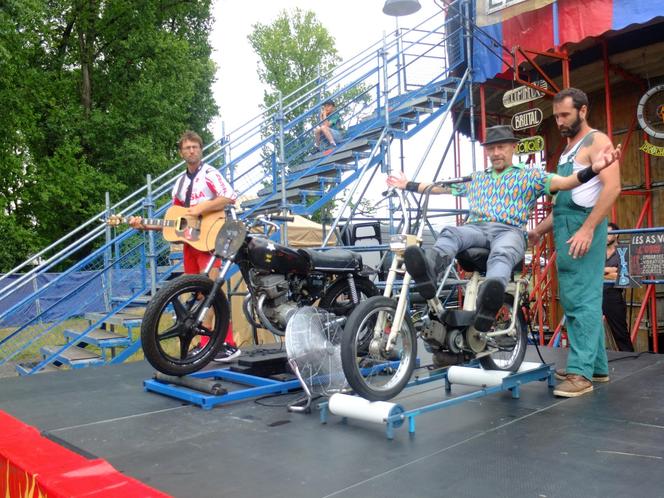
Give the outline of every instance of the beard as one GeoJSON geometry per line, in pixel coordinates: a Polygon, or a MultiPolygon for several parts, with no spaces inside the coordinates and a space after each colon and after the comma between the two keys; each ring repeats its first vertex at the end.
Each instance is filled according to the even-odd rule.
{"type": "Polygon", "coordinates": [[[577,110],[577,117],[575,121],[569,126],[561,126],[559,129],[562,136],[566,138],[576,136],[580,130],[582,123],[582,121],[577,110]]]}

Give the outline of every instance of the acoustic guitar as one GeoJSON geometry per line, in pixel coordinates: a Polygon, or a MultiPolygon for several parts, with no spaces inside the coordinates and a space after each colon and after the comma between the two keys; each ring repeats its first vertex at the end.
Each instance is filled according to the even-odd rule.
{"type": "MultiPolygon", "coordinates": [[[[188,208],[180,206],[171,206],[166,212],[163,219],[154,219],[146,218],[142,219],[142,224],[149,228],[161,228],[164,239],[170,242],[183,242],[201,251],[212,251],[215,246],[216,237],[225,221],[225,214],[223,210],[208,213],[201,216],[190,216],[185,214],[188,208]]],[[[111,215],[107,221],[108,225],[115,226],[128,223],[129,218],[116,215],[111,215]]]]}

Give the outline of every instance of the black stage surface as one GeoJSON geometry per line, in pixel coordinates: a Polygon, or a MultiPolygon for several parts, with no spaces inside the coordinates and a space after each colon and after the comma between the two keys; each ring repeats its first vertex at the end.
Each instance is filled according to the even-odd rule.
{"type": "MultiPolygon", "coordinates": [[[[140,363],[0,380],[0,409],[42,430],[49,437],[86,455],[105,458],[118,470],[176,497],[448,497],[664,497],[664,363],[658,355],[643,354],[637,358],[610,352],[611,383],[597,385],[594,393],[575,399],[555,399],[545,383],[538,382],[523,386],[520,399],[513,400],[509,393],[501,393],[417,417],[417,434],[410,438],[406,424],[395,430],[395,440],[386,439],[384,427],[357,421],[345,425],[334,415],[327,425],[320,425],[317,411],[309,415],[287,413],[284,406],[264,407],[251,400],[207,410],[142,390],[142,381],[153,374],[148,364],[140,363]]],[[[406,409],[440,400],[446,395],[440,382],[412,388],[397,399],[406,409]]],[[[544,349],[545,359],[564,365],[565,351],[544,349]]],[[[292,399],[291,395],[263,400],[274,405],[292,399]]],[[[472,389],[454,386],[452,394],[467,392],[472,389]]],[[[530,349],[528,360],[536,360],[535,350],[530,349]]]]}

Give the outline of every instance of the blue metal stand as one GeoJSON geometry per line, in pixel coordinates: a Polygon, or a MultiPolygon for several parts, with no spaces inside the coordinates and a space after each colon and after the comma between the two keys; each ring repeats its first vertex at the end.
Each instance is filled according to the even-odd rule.
{"type": "Polygon", "coordinates": [[[300,389],[301,385],[297,379],[286,381],[281,381],[234,372],[227,369],[219,369],[199,372],[190,375],[189,377],[200,379],[217,379],[228,382],[252,387],[236,390],[220,395],[207,394],[181,386],[172,384],[155,379],[148,379],[144,381],[144,390],[158,393],[195,404],[205,409],[210,409],[216,405],[233,402],[275,393],[286,393],[291,390],[300,389]]]}
{"type": "MultiPolygon", "coordinates": [[[[504,391],[511,391],[513,399],[518,399],[520,395],[520,388],[522,384],[537,381],[547,381],[548,388],[554,387],[553,368],[547,364],[542,364],[538,367],[527,371],[512,374],[504,378],[501,384],[496,386],[488,386],[476,391],[410,410],[404,411],[399,405],[395,405],[397,409],[385,420],[386,426],[386,437],[390,440],[394,438],[394,429],[403,425],[404,421],[408,419],[409,434],[415,434],[415,417],[421,414],[462,403],[467,400],[473,399],[504,391]]],[[[447,371],[443,371],[426,378],[419,378],[409,383],[407,387],[426,383],[441,379],[445,379],[445,391],[449,393],[451,389],[451,385],[447,377],[447,371]]],[[[319,404],[321,423],[326,423],[329,413],[328,402],[319,404]]],[[[342,422],[346,422],[348,417],[343,417],[342,422]]]]}

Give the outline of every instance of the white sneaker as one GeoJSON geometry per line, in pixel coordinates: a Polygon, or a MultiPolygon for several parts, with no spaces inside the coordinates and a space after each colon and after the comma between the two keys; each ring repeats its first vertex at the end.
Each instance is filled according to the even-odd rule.
{"type": "Polygon", "coordinates": [[[215,362],[227,363],[231,362],[242,354],[240,349],[229,345],[226,343],[224,343],[217,354],[217,356],[212,360],[215,362]]]}

